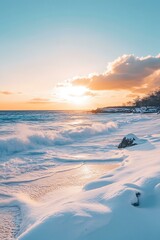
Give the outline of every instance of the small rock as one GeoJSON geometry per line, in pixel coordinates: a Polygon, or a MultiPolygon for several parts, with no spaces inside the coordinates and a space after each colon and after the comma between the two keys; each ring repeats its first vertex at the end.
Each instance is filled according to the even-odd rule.
{"type": "Polygon", "coordinates": [[[133,134],[129,134],[123,138],[121,142],[118,146],[118,148],[123,148],[133,146],[138,144],[138,140],[140,140],[133,134]]]}
{"type": "Polygon", "coordinates": [[[138,207],[140,204],[139,198],[141,194],[142,193],[138,192],[134,195],[136,195],[136,201],[132,203],[131,204],[136,207],[138,207]]]}

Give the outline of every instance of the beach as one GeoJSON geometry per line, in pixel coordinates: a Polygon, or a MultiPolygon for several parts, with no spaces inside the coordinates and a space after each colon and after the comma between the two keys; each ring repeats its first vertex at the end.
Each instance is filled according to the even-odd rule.
{"type": "Polygon", "coordinates": [[[22,112],[1,112],[0,117],[1,128],[0,135],[1,166],[0,193],[0,213],[1,217],[0,226],[1,231],[0,239],[42,240],[63,239],[73,240],[92,239],[137,239],[158,239],[160,231],[158,218],[160,211],[160,168],[158,156],[160,152],[159,115],[153,114],[94,114],[86,112],[26,111],[22,112]],[[118,145],[126,134],[134,133],[140,140],[138,145],[118,150],[118,145]],[[135,206],[137,192],[140,194],[139,206],[135,206]]]}

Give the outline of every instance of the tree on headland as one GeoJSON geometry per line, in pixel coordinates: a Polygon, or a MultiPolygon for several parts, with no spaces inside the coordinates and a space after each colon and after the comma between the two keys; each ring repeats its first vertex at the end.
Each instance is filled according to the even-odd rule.
{"type": "Polygon", "coordinates": [[[139,107],[145,107],[149,106],[160,107],[160,89],[158,90],[157,90],[143,97],[142,98],[138,97],[137,98],[133,100],[132,104],[134,105],[132,106],[139,107]]]}

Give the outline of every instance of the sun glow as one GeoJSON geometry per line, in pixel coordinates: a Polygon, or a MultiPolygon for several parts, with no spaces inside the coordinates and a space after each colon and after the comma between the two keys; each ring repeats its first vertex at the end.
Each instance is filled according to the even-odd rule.
{"type": "Polygon", "coordinates": [[[56,93],[58,100],[63,101],[74,104],[78,105],[82,105],[86,103],[89,99],[89,97],[90,97],[88,92],[89,92],[87,88],[83,86],[78,86],[66,85],[68,86],[63,86],[58,88],[56,93]]]}

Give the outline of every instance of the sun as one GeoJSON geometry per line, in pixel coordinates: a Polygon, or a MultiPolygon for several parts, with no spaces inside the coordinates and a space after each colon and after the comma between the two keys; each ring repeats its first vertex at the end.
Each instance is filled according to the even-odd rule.
{"type": "Polygon", "coordinates": [[[65,85],[67,86],[62,86],[57,89],[57,93],[56,94],[59,100],[78,105],[82,105],[86,103],[89,99],[88,89],[86,87],[82,86],[77,86],[69,85],[65,85]]]}

